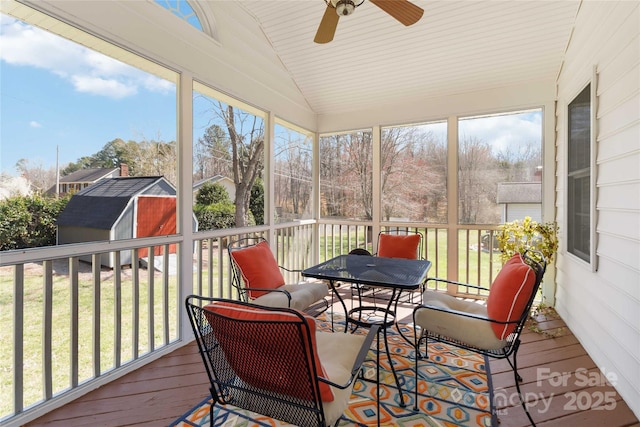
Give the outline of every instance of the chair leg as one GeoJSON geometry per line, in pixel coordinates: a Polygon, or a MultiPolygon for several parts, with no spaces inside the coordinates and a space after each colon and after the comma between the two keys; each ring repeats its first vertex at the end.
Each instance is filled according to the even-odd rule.
{"type": "Polygon", "coordinates": [[[380,332],[378,331],[376,338],[376,344],[377,348],[376,355],[376,400],[377,422],[377,426],[380,426],[380,332]]]}
{"type": "Polygon", "coordinates": [[[522,377],[518,374],[517,369],[517,347],[513,354],[513,364],[507,359],[513,370],[516,387],[519,399],[532,427],[536,427],[536,425],[532,418],[528,409],[520,388],[520,382],[522,382],[522,377]]]}
{"type": "Polygon", "coordinates": [[[515,376],[516,382],[516,384],[523,381],[522,377],[517,373],[517,370],[515,366],[514,367],[515,362],[516,364],[515,357],[516,352],[514,352],[514,362],[512,363],[511,361],[507,356],[506,359],[513,371],[515,376]]]}
{"type": "MultiPolygon", "coordinates": [[[[418,402],[418,376],[419,368],[418,370],[419,360],[423,358],[420,350],[420,343],[423,337],[419,337],[416,342],[415,351],[416,351],[415,358],[415,363],[414,376],[415,380],[414,401],[414,411],[419,411],[418,402]]],[[[428,358],[428,337],[425,337],[425,354],[424,358],[428,358]]]]}
{"type": "Polygon", "coordinates": [[[416,346],[416,347],[416,348],[414,372],[415,387],[414,394],[414,411],[418,411],[418,373],[419,355],[418,357],[419,351],[419,340],[416,346]]]}
{"type": "Polygon", "coordinates": [[[214,425],[214,412],[215,400],[212,400],[209,411],[210,419],[210,427],[213,427],[214,425]]]}

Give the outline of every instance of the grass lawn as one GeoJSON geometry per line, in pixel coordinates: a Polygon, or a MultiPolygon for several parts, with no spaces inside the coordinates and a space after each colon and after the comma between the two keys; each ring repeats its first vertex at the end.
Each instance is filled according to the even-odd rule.
{"type": "MultiPolygon", "coordinates": [[[[43,371],[43,321],[44,317],[43,302],[44,291],[42,267],[29,264],[25,272],[24,295],[24,337],[23,341],[24,357],[24,406],[26,407],[43,399],[44,388],[43,371]]],[[[71,387],[71,287],[68,276],[54,273],[53,281],[52,340],[52,382],[54,395],[71,387]]],[[[14,355],[13,336],[14,324],[13,303],[14,299],[13,276],[4,272],[0,276],[0,341],[4,344],[0,347],[0,418],[13,412],[13,365],[14,355]]],[[[78,287],[79,344],[78,383],[93,378],[93,317],[94,292],[91,274],[80,273],[78,287]]],[[[105,372],[115,368],[115,296],[113,272],[103,272],[100,287],[100,371],[105,372]]],[[[121,365],[133,359],[133,281],[130,271],[124,271],[121,286],[122,303],[120,353],[121,365]]],[[[150,311],[148,278],[146,270],[141,270],[139,286],[139,307],[138,354],[149,352],[150,340],[148,328],[150,311]]],[[[163,304],[165,288],[160,274],[156,273],[154,277],[153,293],[154,339],[156,348],[164,343],[163,304]]],[[[177,276],[169,276],[168,290],[169,304],[169,342],[177,339],[177,276]]]]}

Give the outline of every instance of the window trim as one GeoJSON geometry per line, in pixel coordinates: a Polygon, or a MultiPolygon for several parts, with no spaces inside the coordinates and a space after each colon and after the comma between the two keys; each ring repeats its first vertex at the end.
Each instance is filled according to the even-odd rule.
{"type": "Polygon", "coordinates": [[[564,164],[566,173],[564,202],[566,207],[565,212],[565,228],[567,231],[567,243],[565,243],[565,251],[568,255],[576,260],[590,265],[592,272],[596,272],[598,268],[597,245],[597,158],[597,76],[597,67],[594,66],[590,80],[582,86],[565,106],[565,119],[566,143],[564,152],[565,156],[564,164]],[[570,251],[568,242],[569,224],[571,220],[569,213],[569,174],[569,106],[588,86],[590,86],[589,91],[590,100],[589,125],[590,129],[589,142],[589,194],[590,198],[589,203],[589,253],[587,259],[581,257],[575,253],[570,251]]]}

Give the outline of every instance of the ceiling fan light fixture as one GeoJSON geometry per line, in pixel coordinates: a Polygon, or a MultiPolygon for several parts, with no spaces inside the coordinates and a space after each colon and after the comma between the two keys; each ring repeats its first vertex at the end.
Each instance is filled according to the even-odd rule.
{"type": "Polygon", "coordinates": [[[335,4],[336,14],[340,16],[345,16],[349,15],[353,13],[356,7],[355,3],[351,0],[338,0],[335,4]]]}

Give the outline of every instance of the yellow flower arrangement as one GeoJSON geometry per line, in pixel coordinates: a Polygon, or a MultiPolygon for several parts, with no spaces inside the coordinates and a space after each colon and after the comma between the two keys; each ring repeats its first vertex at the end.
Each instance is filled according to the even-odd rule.
{"type": "MultiPolygon", "coordinates": [[[[556,222],[552,222],[540,223],[531,219],[528,215],[523,221],[517,220],[502,224],[497,234],[498,245],[501,252],[502,261],[505,262],[509,259],[516,253],[523,253],[527,250],[535,250],[541,252],[547,262],[551,264],[558,249],[558,226],[556,222]]],[[[531,258],[537,258],[534,253],[531,258]]]]}

